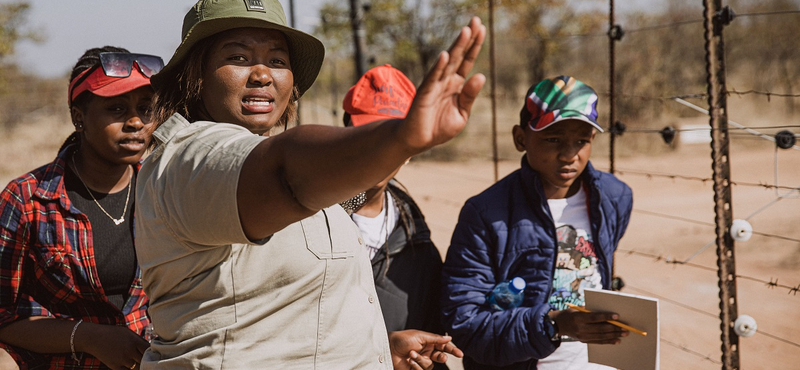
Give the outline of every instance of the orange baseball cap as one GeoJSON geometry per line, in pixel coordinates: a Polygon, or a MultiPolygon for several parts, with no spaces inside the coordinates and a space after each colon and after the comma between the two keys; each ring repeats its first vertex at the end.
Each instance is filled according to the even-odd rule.
{"type": "Polygon", "coordinates": [[[407,114],[416,92],[416,87],[401,71],[388,64],[381,66],[375,67],[367,71],[347,93],[343,102],[343,110],[349,114],[353,126],[360,126],[375,121],[396,118],[404,118],[407,114]]]}

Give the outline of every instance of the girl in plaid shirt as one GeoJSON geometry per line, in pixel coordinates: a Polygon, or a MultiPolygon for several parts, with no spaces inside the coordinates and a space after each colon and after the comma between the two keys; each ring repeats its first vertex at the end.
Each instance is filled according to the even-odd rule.
{"type": "Polygon", "coordinates": [[[0,345],[17,365],[0,362],[1,368],[40,369],[136,369],[150,343],[144,338],[149,321],[146,315],[148,301],[143,291],[133,243],[133,210],[135,182],[140,160],[149,142],[151,129],[150,106],[153,93],[149,78],[164,65],[160,57],[130,53],[123,48],[107,47],[87,50],[73,69],[68,98],[74,132],[62,147],[54,161],[11,181],[0,195],[0,345]]]}

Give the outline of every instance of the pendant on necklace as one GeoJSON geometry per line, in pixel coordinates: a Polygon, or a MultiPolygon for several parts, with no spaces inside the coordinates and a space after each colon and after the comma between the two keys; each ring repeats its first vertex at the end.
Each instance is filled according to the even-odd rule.
{"type": "Polygon", "coordinates": [[[125,221],[124,217],[123,217],[119,219],[113,219],[112,217],[113,222],[118,226],[119,225],[125,221]]]}

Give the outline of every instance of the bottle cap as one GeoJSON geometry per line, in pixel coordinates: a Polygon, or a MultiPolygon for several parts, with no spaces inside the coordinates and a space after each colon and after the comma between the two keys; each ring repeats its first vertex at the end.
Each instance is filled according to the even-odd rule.
{"type": "Polygon", "coordinates": [[[511,280],[511,281],[509,285],[509,290],[516,294],[524,290],[526,285],[526,283],[524,279],[520,277],[516,277],[511,280]]]}

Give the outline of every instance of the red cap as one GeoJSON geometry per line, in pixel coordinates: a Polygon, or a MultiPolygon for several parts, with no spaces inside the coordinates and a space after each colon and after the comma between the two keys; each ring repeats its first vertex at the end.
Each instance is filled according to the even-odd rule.
{"type": "Polygon", "coordinates": [[[93,72],[78,85],[74,87],[72,84],[80,80],[82,76],[93,69],[88,69],[74,79],[69,88],[70,96],[68,96],[68,102],[71,107],[72,101],[85,91],[89,91],[96,95],[104,97],[109,97],[121,95],[134,90],[140,87],[150,85],[150,79],[140,72],[137,66],[133,66],[129,77],[112,77],[106,76],[102,68],[98,66],[93,72]]]}
{"type": "Polygon", "coordinates": [[[406,116],[416,92],[414,84],[400,71],[390,65],[386,65],[375,67],[367,71],[347,93],[343,102],[343,109],[350,115],[353,126],[358,126],[379,120],[398,118],[402,118],[406,116]]]}

